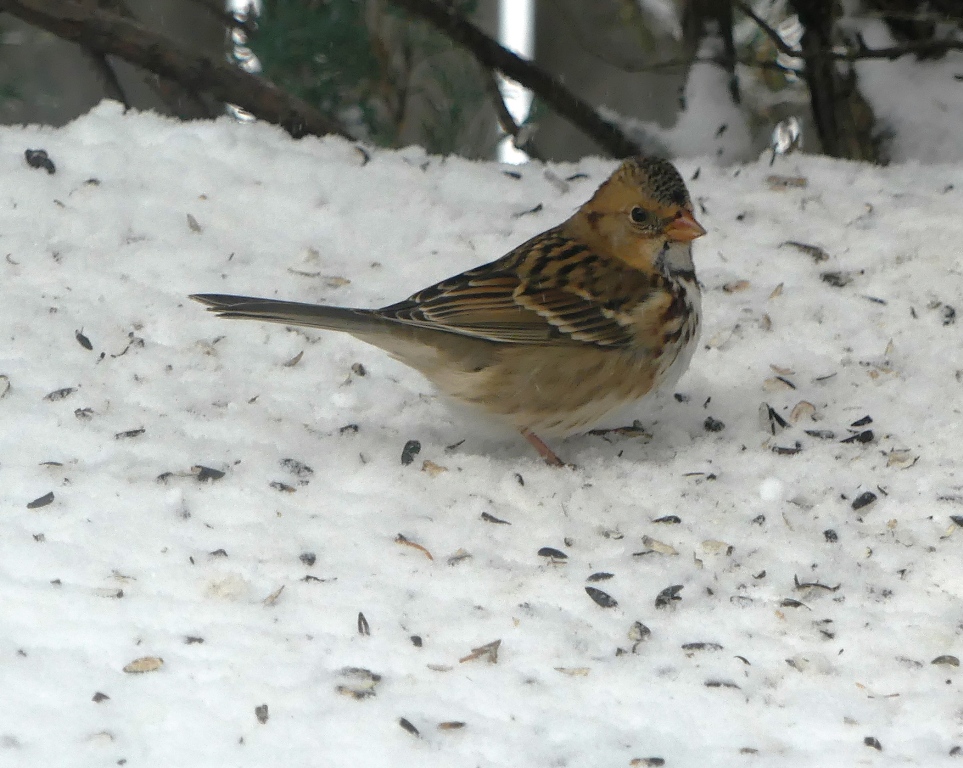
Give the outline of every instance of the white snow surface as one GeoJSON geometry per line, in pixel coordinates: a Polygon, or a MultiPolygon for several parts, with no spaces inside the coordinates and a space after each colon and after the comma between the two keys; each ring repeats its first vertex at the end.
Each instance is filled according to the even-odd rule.
{"type": "Polygon", "coordinates": [[[654,412],[636,414],[651,435],[576,436],[554,446],[577,469],[549,469],[519,436],[485,430],[440,398],[420,375],[348,336],[217,318],[186,298],[194,292],[232,292],[356,306],[381,306],[505,251],[570,215],[615,167],[606,160],[514,168],[406,151],[362,151],[342,139],[292,139],[263,124],[180,123],[104,105],[64,128],[1,128],[0,435],[0,764],[12,766],[623,766],[741,766],[962,765],[963,531],[950,517],[963,515],[962,343],[963,164],[884,168],[799,155],[729,168],[693,159],[679,163],[709,234],[694,244],[704,293],[705,333],[688,372],[654,412]],[[27,167],[23,150],[43,148],[57,173],[27,167]],[[759,416],[764,402],[789,425],[773,436],[759,416]],[[153,672],[123,671],[145,656],[164,660],[153,672]],[[409,439],[422,449],[408,466],[400,458],[409,439]],[[197,465],[226,473],[218,480],[197,480],[197,465]],[[472,650],[498,640],[497,656],[472,650]],[[806,186],[778,186],[772,173],[806,186]],[[586,586],[610,596],[597,605],[586,586]],[[675,585],[677,600],[656,599],[675,585]]]}

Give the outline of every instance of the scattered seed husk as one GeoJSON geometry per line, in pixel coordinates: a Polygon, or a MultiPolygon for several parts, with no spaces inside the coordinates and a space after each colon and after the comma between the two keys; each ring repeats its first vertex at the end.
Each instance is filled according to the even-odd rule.
{"type": "Polygon", "coordinates": [[[887,467],[894,467],[900,469],[907,469],[915,465],[919,459],[918,455],[914,456],[910,450],[906,449],[894,449],[887,453],[887,467]]]}
{"type": "Polygon", "coordinates": [[[867,746],[873,748],[879,751],[883,749],[880,741],[876,737],[872,736],[866,736],[862,742],[867,746]]]}
{"type": "Polygon", "coordinates": [[[793,188],[804,188],[808,186],[808,178],[799,176],[786,176],[775,174],[771,174],[766,179],[767,183],[772,191],[781,191],[793,188]]]}
{"type": "Polygon", "coordinates": [[[465,727],[467,723],[460,721],[446,721],[438,724],[437,728],[444,731],[461,729],[465,727]]]}
{"type": "Polygon", "coordinates": [[[100,703],[109,700],[110,696],[101,692],[95,692],[91,700],[95,703],[100,703]]]}
{"type": "Polygon", "coordinates": [[[46,394],[43,399],[50,402],[54,402],[62,400],[66,398],[75,392],[77,388],[71,387],[65,387],[46,394]]]}
{"type": "Polygon", "coordinates": [[[305,566],[311,567],[315,564],[316,560],[316,554],[313,552],[304,552],[299,555],[299,559],[305,566]]]}
{"type": "Polygon", "coordinates": [[[75,332],[75,338],[82,347],[90,351],[94,350],[92,344],[87,336],[80,329],[75,332]]]}
{"type": "Polygon", "coordinates": [[[789,427],[789,423],[767,403],[763,402],[759,408],[759,421],[762,429],[769,434],[774,436],[783,430],[789,427]]]}
{"type": "Polygon", "coordinates": [[[793,446],[772,446],[772,452],[778,455],[791,456],[798,454],[803,450],[801,443],[797,440],[793,446]]]}
{"type": "Polygon", "coordinates": [[[275,605],[284,590],[284,585],[282,585],[262,600],[262,603],[266,606],[271,606],[275,605]]]}
{"type": "Polygon", "coordinates": [[[283,458],[279,463],[281,467],[302,481],[302,484],[306,484],[307,480],[314,474],[314,470],[309,466],[298,460],[291,458],[283,458]]]}
{"type": "Polygon", "coordinates": [[[135,674],[142,674],[157,671],[163,666],[164,662],[162,658],[153,656],[144,656],[136,659],[127,664],[123,669],[124,673],[135,674]]]}
{"type": "Polygon", "coordinates": [[[722,289],[724,292],[732,294],[733,293],[742,292],[747,290],[752,286],[749,280],[738,280],[723,284],[722,289]]]}
{"type": "Polygon", "coordinates": [[[944,665],[956,667],[960,667],[960,661],[958,657],[951,655],[940,655],[932,660],[930,663],[934,665],[944,665]]]}
{"type": "Polygon", "coordinates": [[[304,350],[301,350],[294,356],[288,360],[282,363],[282,367],[295,367],[302,359],[304,355],[304,350]]]}
{"type": "Polygon", "coordinates": [[[597,572],[590,575],[587,579],[588,582],[594,583],[608,580],[614,577],[614,574],[606,572],[597,572]]]}
{"type": "Polygon", "coordinates": [[[435,477],[449,470],[446,466],[439,465],[430,460],[424,460],[422,467],[422,471],[428,473],[431,477],[435,477]]]}
{"type": "Polygon", "coordinates": [[[708,432],[719,432],[725,429],[725,425],[722,421],[711,416],[708,416],[705,420],[703,424],[704,429],[708,432]]]}
{"type": "Polygon", "coordinates": [[[195,233],[199,233],[202,231],[202,227],[197,220],[192,214],[188,213],[186,215],[188,225],[190,230],[195,233]]]}
{"type": "Polygon", "coordinates": [[[568,558],[567,554],[557,549],[550,547],[543,547],[538,550],[537,555],[541,557],[546,557],[553,561],[563,561],[568,558]]]}
{"type": "Polygon", "coordinates": [[[838,584],[835,586],[831,586],[817,582],[802,582],[799,580],[797,575],[794,575],[794,586],[796,590],[811,589],[821,589],[831,592],[835,592],[839,590],[842,584],[838,584]]]}
{"type": "Polygon", "coordinates": [[[406,731],[416,737],[420,737],[420,733],[416,727],[409,721],[405,718],[401,717],[398,722],[401,727],[406,731]]]}
{"type": "Polygon", "coordinates": [[[481,512],[481,519],[487,522],[495,524],[512,525],[509,521],[504,520],[494,516],[486,512],[481,512]]]}
{"type": "Polygon", "coordinates": [[[41,149],[26,149],[24,155],[27,163],[29,167],[33,168],[46,170],[48,174],[53,175],[56,171],[55,165],[45,150],[41,149]]]}
{"type": "Polygon", "coordinates": [[[815,406],[810,402],[804,400],[798,402],[793,408],[790,413],[789,422],[793,424],[797,424],[802,420],[807,418],[812,420],[816,412],[815,406]]]}
{"type": "Polygon", "coordinates": [[[854,499],[851,504],[851,508],[855,511],[868,507],[876,502],[878,498],[876,494],[870,491],[865,491],[854,499]]]}
{"type": "Polygon", "coordinates": [[[810,436],[820,439],[835,439],[835,433],[830,430],[805,430],[805,433],[810,436]]]}
{"type": "Polygon", "coordinates": [[[519,212],[511,214],[511,218],[520,218],[524,216],[536,214],[540,212],[543,208],[543,204],[538,202],[533,208],[519,212]]]}
{"type": "Polygon", "coordinates": [[[256,718],[259,723],[263,724],[267,723],[269,716],[268,704],[262,704],[255,707],[254,713],[256,718]]]}
{"type": "Polygon", "coordinates": [[[225,477],[226,472],[202,465],[193,465],[190,471],[199,482],[211,482],[219,480],[225,477]]]}
{"type": "Polygon", "coordinates": [[[394,540],[397,543],[414,548],[424,553],[428,559],[433,561],[434,559],[432,555],[428,549],[421,545],[406,538],[406,537],[399,533],[394,540]]]}
{"type": "Polygon", "coordinates": [[[725,542],[716,540],[704,540],[701,545],[704,552],[708,554],[720,554],[731,555],[734,550],[733,546],[725,542]]]}
{"type": "Polygon", "coordinates": [[[655,608],[662,609],[669,607],[672,602],[682,601],[679,594],[685,586],[682,585],[672,585],[662,590],[657,596],[655,603],[655,608]]]}
{"type": "Polygon", "coordinates": [[[840,288],[847,286],[853,281],[853,274],[841,271],[828,271],[820,274],[820,279],[824,282],[833,287],[840,288]]]}
{"type": "Polygon", "coordinates": [[[812,257],[815,263],[823,262],[829,260],[829,255],[825,250],[819,246],[809,244],[796,241],[785,241],[779,246],[791,246],[812,257]]]}
{"type": "Polygon", "coordinates": [[[145,434],[146,430],[145,428],[137,428],[120,432],[114,434],[115,439],[128,439],[137,437],[145,434]]]}
{"type": "Polygon", "coordinates": [[[498,657],[498,652],[501,642],[500,638],[481,646],[472,649],[468,655],[460,659],[458,663],[463,663],[481,658],[486,658],[489,663],[493,664],[497,663],[498,657]]]}
{"type": "Polygon", "coordinates": [[[689,652],[702,651],[721,651],[725,647],[718,643],[712,642],[706,642],[700,641],[682,644],[681,648],[685,651],[689,652]]]}
{"type": "Polygon", "coordinates": [[[590,674],[591,669],[587,667],[554,667],[555,671],[571,677],[584,677],[590,674]]]}
{"type": "Polygon", "coordinates": [[[421,450],[421,443],[417,440],[408,440],[404,446],[401,455],[401,463],[404,467],[413,463],[414,459],[421,450]]]}
{"type": "Polygon", "coordinates": [[[44,507],[52,503],[55,497],[53,492],[51,491],[26,504],[26,509],[36,509],[44,507]]]}
{"type": "Polygon", "coordinates": [[[864,444],[872,442],[874,438],[874,434],[872,430],[865,430],[842,440],[841,443],[855,443],[864,444]]]}
{"type": "Polygon", "coordinates": [[[763,389],[768,392],[778,392],[796,389],[795,385],[790,381],[783,377],[777,376],[765,379],[763,383],[763,389]]]}
{"type": "Polygon", "coordinates": [[[680,517],[676,515],[666,515],[653,520],[652,523],[669,524],[680,524],[682,521],[680,517]]]}
{"type": "Polygon", "coordinates": [[[359,611],[357,619],[357,624],[358,634],[364,636],[370,636],[371,632],[369,623],[363,613],[359,611]]]}
{"type": "Polygon", "coordinates": [[[645,534],[642,538],[642,544],[648,550],[659,554],[673,556],[678,555],[678,551],[670,545],[655,539],[645,534]]]}
{"type": "Polygon", "coordinates": [[[383,677],[364,668],[348,667],[341,670],[340,675],[344,682],[336,686],[335,690],[340,694],[359,700],[376,696],[376,687],[383,677]]]}
{"type": "Polygon", "coordinates": [[[784,284],[780,282],[773,290],[770,294],[768,298],[771,300],[776,298],[782,295],[784,288],[784,284]]]}
{"type": "Polygon", "coordinates": [[[585,589],[586,593],[591,597],[594,602],[603,608],[612,608],[617,607],[618,604],[616,600],[607,593],[595,587],[587,586],[585,589]]]}
{"type": "Polygon", "coordinates": [[[454,566],[466,560],[471,559],[472,555],[466,550],[460,547],[458,550],[448,557],[446,561],[449,566],[454,566]]]}
{"type": "Polygon", "coordinates": [[[628,638],[636,644],[646,640],[651,636],[651,630],[640,621],[634,621],[627,634],[628,638]]]}

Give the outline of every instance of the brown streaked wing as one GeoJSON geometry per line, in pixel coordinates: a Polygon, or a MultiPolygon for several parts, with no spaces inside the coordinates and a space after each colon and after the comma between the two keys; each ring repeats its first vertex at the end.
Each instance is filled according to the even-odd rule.
{"type": "Polygon", "coordinates": [[[553,344],[564,343],[590,343],[606,347],[628,346],[634,341],[627,315],[606,308],[591,296],[569,287],[534,287],[511,271],[489,272],[482,267],[436,284],[399,303],[377,310],[378,315],[408,324],[426,326],[501,343],[553,344]]]}
{"type": "Polygon", "coordinates": [[[528,288],[517,296],[517,301],[540,316],[564,335],[576,341],[594,344],[605,347],[621,347],[633,344],[634,335],[629,316],[606,308],[589,296],[580,295],[567,288],[528,288]]]}
{"type": "Polygon", "coordinates": [[[541,344],[559,340],[562,335],[548,322],[536,313],[520,305],[513,295],[522,282],[516,273],[508,271],[491,272],[482,267],[446,280],[423,290],[403,301],[377,310],[378,315],[407,324],[426,326],[496,342],[541,344]]]}

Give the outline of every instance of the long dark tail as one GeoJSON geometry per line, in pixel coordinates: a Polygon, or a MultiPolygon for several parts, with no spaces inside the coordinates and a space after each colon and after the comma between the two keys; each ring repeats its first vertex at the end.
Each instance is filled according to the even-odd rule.
{"type": "Polygon", "coordinates": [[[241,318],[341,331],[353,334],[369,335],[384,330],[389,321],[368,310],[326,306],[261,298],[215,294],[197,294],[189,297],[206,305],[209,310],[224,318],[241,318]]]}

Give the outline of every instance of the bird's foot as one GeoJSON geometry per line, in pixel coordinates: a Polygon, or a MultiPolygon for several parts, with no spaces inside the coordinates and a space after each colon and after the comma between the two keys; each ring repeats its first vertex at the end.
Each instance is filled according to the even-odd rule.
{"type": "Polygon", "coordinates": [[[577,466],[565,462],[543,441],[534,433],[527,429],[523,428],[520,432],[549,466],[558,467],[568,467],[573,469],[577,466]]]}

